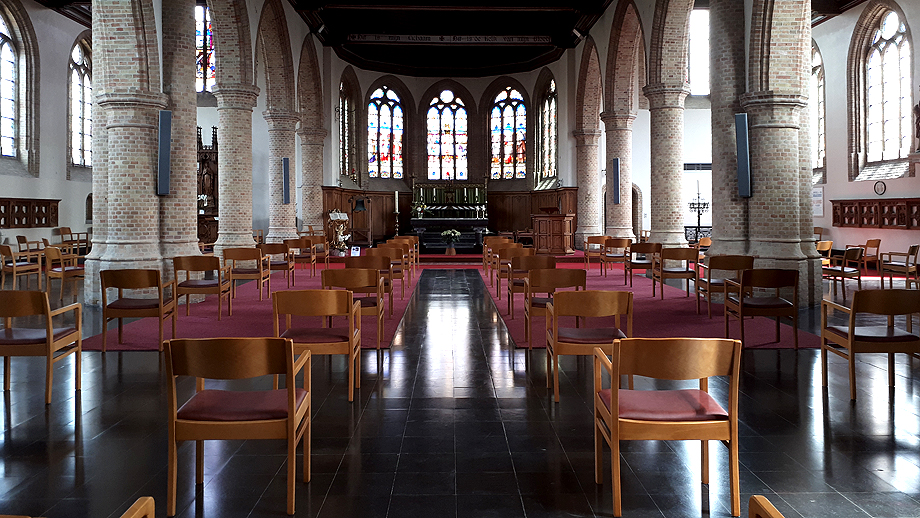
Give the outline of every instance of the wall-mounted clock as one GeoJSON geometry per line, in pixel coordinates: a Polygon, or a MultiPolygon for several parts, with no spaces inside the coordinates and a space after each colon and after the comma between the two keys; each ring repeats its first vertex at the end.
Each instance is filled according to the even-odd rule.
{"type": "Polygon", "coordinates": [[[874,192],[878,195],[882,196],[881,195],[885,194],[887,188],[885,183],[882,181],[877,181],[874,186],[874,192]]]}

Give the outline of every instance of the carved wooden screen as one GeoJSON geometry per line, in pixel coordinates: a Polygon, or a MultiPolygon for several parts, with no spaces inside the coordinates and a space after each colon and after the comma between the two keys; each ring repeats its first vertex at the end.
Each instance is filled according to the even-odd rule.
{"type": "Polygon", "coordinates": [[[217,240],[218,228],[218,222],[216,218],[218,214],[218,151],[217,128],[212,126],[212,146],[203,146],[201,130],[199,126],[197,134],[197,142],[198,152],[197,156],[198,168],[197,179],[198,191],[198,241],[211,244],[217,240]]]}

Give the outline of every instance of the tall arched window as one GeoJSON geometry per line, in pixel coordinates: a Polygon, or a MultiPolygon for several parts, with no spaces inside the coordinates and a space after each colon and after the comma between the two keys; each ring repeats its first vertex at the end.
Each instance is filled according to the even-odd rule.
{"type": "Polygon", "coordinates": [[[196,70],[196,88],[198,92],[211,91],[216,84],[216,71],[214,51],[214,41],[209,8],[205,6],[195,6],[196,34],[197,65],[196,70]]]}
{"type": "Polygon", "coordinates": [[[85,40],[81,40],[72,48],[70,60],[70,132],[71,164],[76,165],[90,167],[92,163],[92,75],[91,48],[89,42],[85,40]]]}
{"type": "Polygon", "coordinates": [[[688,54],[688,81],[692,95],[710,95],[710,66],[709,13],[709,9],[692,9],[690,16],[688,54]]]}
{"type": "Polygon", "coordinates": [[[339,137],[339,153],[340,175],[351,177],[353,181],[357,182],[357,172],[355,168],[355,146],[353,130],[354,130],[354,107],[347,88],[344,82],[340,83],[338,111],[339,137]]]}
{"type": "Polygon", "coordinates": [[[491,153],[491,179],[526,178],[526,161],[525,157],[526,145],[526,107],[520,93],[509,86],[500,92],[495,98],[491,112],[490,119],[491,153]]]}
{"type": "Polygon", "coordinates": [[[911,98],[910,45],[907,39],[907,30],[904,22],[895,11],[889,11],[880,18],[880,23],[876,26],[867,54],[865,65],[866,91],[866,163],[906,158],[910,150],[911,130],[911,98]]]}
{"type": "Polygon", "coordinates": [[[812,48],[812,65],[809,97],[810,109],[810,122],[812,134],[812,152],[813,170],[826,167],[826,128],[825,116],[826,112],[825,99],[825,77],[823,60],[817,45],[813,43],[812,48]]]}
{"type": "Polygon", "coordinates": [[[17,53],[11,32],[4,18],[0,15],[0,155],[7,156],[16,156],[17,144],[16,140],[17,130],[17,90],[17,53]]]}
{"type": "Polygon", "coordinates": [[[444,90],[430,102],[427,114],[427,136],[428,180],[468,180],[468,175],[467,145],[468,141],[468,117],[464,102],[449,90],[444,90]]]}
{"type": "Polygon", "coordinates": [[[403,178],[403,142],[404,124],[403,111],[399,96],[387,86],[382,86],[372,93],[368,106],[368,169],[369,177],[374,177],[399,179],[403,178]]]}
{"type": "Polygon", "coordinates": [[[539,115],[539,123],[537,127],[538,134],[536,139],[539,157],[539,179],[553,178],[557,176],[557,97],[555,81],[551,79],[542,100],[539,115]]]}

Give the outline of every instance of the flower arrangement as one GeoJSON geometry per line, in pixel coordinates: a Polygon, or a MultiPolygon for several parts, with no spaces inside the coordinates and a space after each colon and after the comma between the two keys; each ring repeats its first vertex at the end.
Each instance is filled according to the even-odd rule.
{"type": "Polygon", "coordinates": [[[421,201],[416,201],[418,202],[413,202],[411,207],[412,211],[416,213],[416,218],[421,218],[425,212],[429,212],[429,208],[425,203],[421,201]]]}
{"type": "Polygon", "coordinates": [[[454,229],[450,229],[442,232],[441,237],[449,244],[453,244],[460,240],[461,234],[458,230],[454,229]]]}

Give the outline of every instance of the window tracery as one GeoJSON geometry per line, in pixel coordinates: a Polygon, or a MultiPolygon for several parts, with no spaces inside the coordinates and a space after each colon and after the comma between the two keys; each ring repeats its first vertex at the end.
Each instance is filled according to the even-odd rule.
{"type": "Polygon", "coordinates": [[[373,92],[367,107],[368,125],[368,173],[370,178],[397,179],[402,179],[404,174],[403,157],[403,145],[404,121],[403,110],[399,96],[387,86],[382,86],[373,92]]]}
{"type": "Polygon", "coordinates": [[[491,156],[491,179],[526,178],[526,108],[522,95],[516,90],[509,86],[502,90],[495,98],[490,116],[491,156]]]}
{"type": "Polygon", "coordinates": [[[468,117],[464,102],[450,90],[444,90],[430,101],[427,113],[427,146],[428,180],[468,180],[468,160],[467,156],[468,134],[468,117]]]}
{"type": "Polygon", "coordinates": [[[89,42],[81,39],[72,49],[70,59],[70,136],[71,164],[90,168],[92,164],[92,107],[93,103],[92,88],[92,77],[91,48],[89,42]]]}

